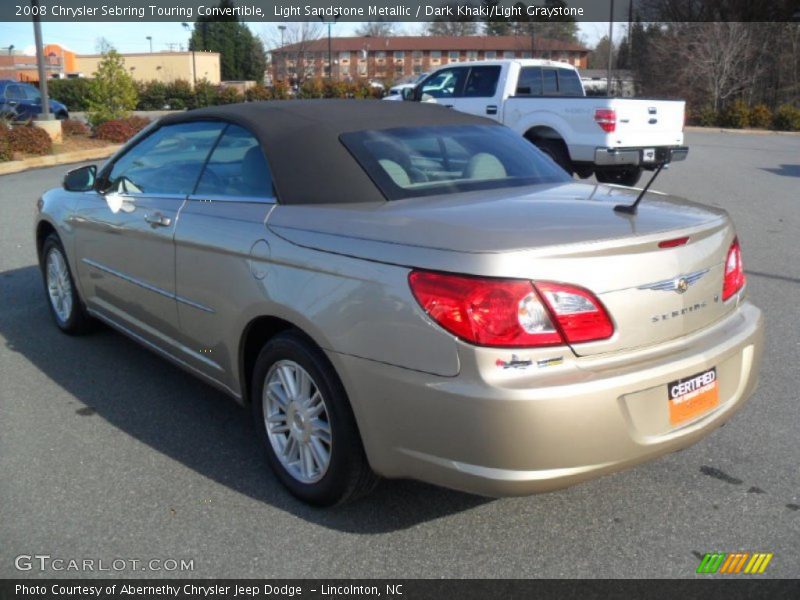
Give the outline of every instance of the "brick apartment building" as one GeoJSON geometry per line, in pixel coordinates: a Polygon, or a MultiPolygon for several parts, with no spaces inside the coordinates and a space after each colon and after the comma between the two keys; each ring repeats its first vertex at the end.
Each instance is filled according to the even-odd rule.
{"type": "MultiPolygon", "coordinates": [[[[580,68],[586,68],[590,50],[577,43],[536,38],[533,49],[531,38],[526,36],[398,36],[394,37],[338,37],[331,40],[333,62],[332,77],[339,80],[374,79],[386,82],[432,70],[449,63],[508,58],[543,58],[565,62],[580,68]]],[[[321,77],[328,76],[328,38],[286,45],[271,51],[272,81],[292,81],[321,77]]]]}

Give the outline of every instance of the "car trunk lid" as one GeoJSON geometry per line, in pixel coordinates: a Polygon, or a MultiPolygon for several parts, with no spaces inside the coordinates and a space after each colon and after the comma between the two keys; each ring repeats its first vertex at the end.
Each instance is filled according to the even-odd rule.
{"type": "Polygon", "coordinates": [[[577,355],[595,355],[651,345],[686,335],[718,320],[736,305],[721,299],[723,265],[734,234],[725,212],[656,193],[648,193],[635,216],[619,215],[612,210],[615,204],[634,202],[636,190],[606,186],[590,186],[578,183],[521,192],[470,194],[366,205],[302,207],[278,206],[267,223],[275,233],[299,245],[370,260],[416,268],[493,277],[502,277],[561,282],[582,286],[596,295],[607,309],[615,325],[615,334],[608,340],[574,345],[577,355]],[[685,244],[664,248],[658,244],[686,237],[685,244]]]}

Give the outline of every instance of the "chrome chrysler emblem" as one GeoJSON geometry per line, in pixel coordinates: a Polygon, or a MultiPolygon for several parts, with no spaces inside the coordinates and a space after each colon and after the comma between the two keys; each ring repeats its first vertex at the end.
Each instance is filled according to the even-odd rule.
{"type": "Polygon", "coordinates": [[[703,270],[683,275],[677,277],[639,286],[636,288],[642,290],[671,291],[681,294],[685,293],[689,288],[692,285],[704,276],[710,269],[703,270]]]}

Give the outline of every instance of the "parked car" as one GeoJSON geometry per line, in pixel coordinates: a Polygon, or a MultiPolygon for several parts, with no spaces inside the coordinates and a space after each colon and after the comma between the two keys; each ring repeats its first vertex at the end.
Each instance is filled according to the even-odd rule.
{"type": "Polygon", "coordinates": [[[35,235],[48,304],[57,327],[70,334],[86,331],[93,319],[101,320],[250,407],[270,467],[292,493],[306,501],[326,506],[367,492],[379,476],[416,479],[490,496],[526,494],[562,487],[687,447],[723,424],[744,404],[756,385],[763,343],[762,313],[747,300],[741,252],[731,221],[724,211],[650,191],[631,213],[615,209],[631,206],[638,193],[628,188],[578,183],[522,137],[494,121],[424,104],[326,100],[249,103],[170,114],[143,130],[99,169],[91,165],[68,172],[62,188],[47,191],[38,202],[35,235]]]}
{"type": "Polygon", "coordinates": [[[570,174],[575,173],[584,178],[594,175],[601,182],[636,185],[643,170],[654,170],[667,149],[683,145],[685,101],[676,101],[586,96],[578,71],[566,63],[535,59],[519,59],[475,62],[445,66],[435,71],[412,89],[404,91],[404,99],[437,103],[463,112],[491,118],[507,125],[541,149],[570,174]]]}
{"type": "Polygon", "coordinates": [[[407,88],[412,89],[419,83],[427,77],[429,73],[425,72],[417,75],[411,75],[401,78],[390,87],[386,99],[397,100],[402,99],[402,90],[407,88]]]}
{"type": "MultiPolygon", "coordinates": [[[[42,97],[40,91],[33,85],[12,80],[0,80],[0,115],[18,120],[26,120],[37,118],[42,112],[42,97]]],[[[50,98],[50,111],[58,119],[69,119],[67,106],[50,98]]]]}

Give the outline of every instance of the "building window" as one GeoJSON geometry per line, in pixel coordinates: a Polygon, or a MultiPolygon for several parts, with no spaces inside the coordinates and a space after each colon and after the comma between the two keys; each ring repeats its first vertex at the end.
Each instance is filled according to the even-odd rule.
{"type": "Polygon", "coordinates": [[[340,62],[348,62],[349,64],[350,56],[350,52],[348,51],[340,51],[339,54],[339,58],[340,62]]]}
{"type": "Polygon", "coordinates": [[[522,52],[521,56],[523,59],[527,59],[532,58],[532,53],[529,51],[524,51],[526,52],[522,52]]]}
{"type": "Polygon", "coordinates": [[[405,56],[405,55],[404,51],[394,51],[393,56],[395,61],[400,61],[404,60],[405,56]]]}
{"type": "Polygon", "coordinates": [[[413,74],[418,75],[422,73],[422,65],[420,64],[414,64],[412,68],[413,74]]]}
{"type": "Polygon", "coordinates": [[[396,75],[402,75],[404,72],[404,68],[402,64],[396,64],[395,67],[395,71],[396,75]]]}
{"type": "Polygon", "coordinates": [[[497,55],[496,51],[485,51],[484,56],[485,60],[492,60],[496,59],[497,55]]]}
{"type": "Polygon", "coordinates": [[[430,51],[429,56],[431,60],[440,60],[442,55],[441,51],[430,51]]]}
{"type": "Polygon", "coordinates": [[[412,59],[415,61],[421,61],[423,57],[423,52],[421,51],[413,51],[412,54],[412,59]]]}
{"type": "Polygon", "coordinates": [[[459,60],[460,58],[460,52],[458,51],[451,51],[447,54],[450,62],[455,62],[459,60]]]}
{"type": "Polygon", "coordinates": [[[474,61],[478,60],[478,52],[473,50],[466,52],[466,56],[468,61],[474,61]]]}
{"type": "Polygon", "coordinates": [[[375,58],[381,60],[385,59],[386,57],[386,52],[384,51],[376,51],[375,54],[375,58]]]}
{"type": "Polygon", "coordinates": [[[513,51],[504,51],[503,54],[503,58],[507,59],[511,59],[515,58],[515,52],[513,51]]]}

